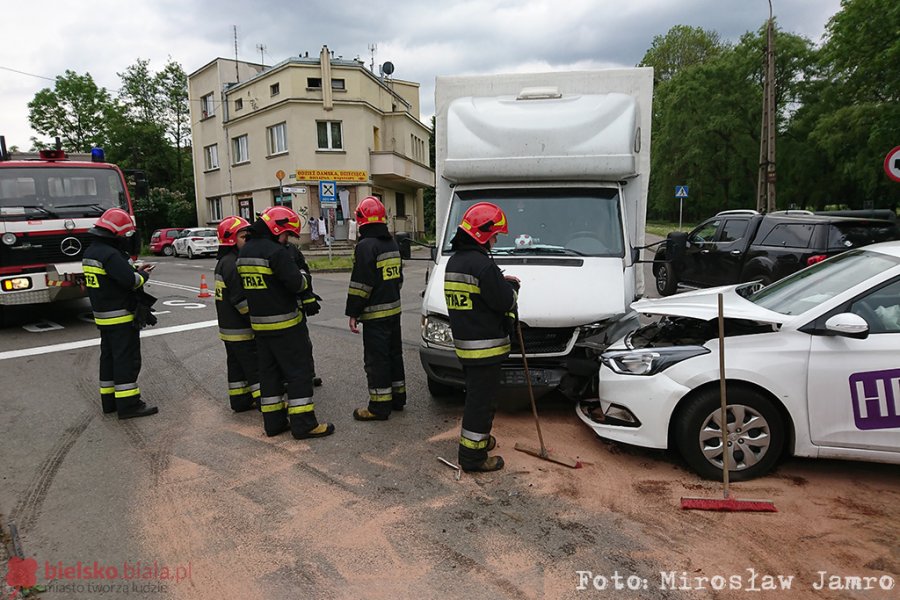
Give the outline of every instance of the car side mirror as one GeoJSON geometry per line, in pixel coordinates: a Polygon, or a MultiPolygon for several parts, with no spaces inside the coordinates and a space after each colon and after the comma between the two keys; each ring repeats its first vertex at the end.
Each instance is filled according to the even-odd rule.
{"type": "Polygon", "coordinates": [[[868,337],[869,331],[869,324],[859,315],[852,313],[841,313],[828,318],[825,324],[825,329],[829,332],[834,335],[856,339],[864,339],[868,337]]]}
{"type": "Polygon", "coordinates": [[[666,259],[670,261],[677,261],[683,259],[684,257],[688,241],[688,234],[684,232],[670,232],[666,237],[665,253],[666,259]]]}

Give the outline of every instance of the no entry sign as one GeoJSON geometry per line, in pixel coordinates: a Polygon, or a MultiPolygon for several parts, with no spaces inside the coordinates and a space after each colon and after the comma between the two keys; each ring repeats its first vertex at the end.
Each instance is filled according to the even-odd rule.
{"type": "Polygon", "coordinates": [[[896,146],[886,156],[884,164],[884,169],[889,178],[897,182],[900,182],[900,146],[896,146]]]}

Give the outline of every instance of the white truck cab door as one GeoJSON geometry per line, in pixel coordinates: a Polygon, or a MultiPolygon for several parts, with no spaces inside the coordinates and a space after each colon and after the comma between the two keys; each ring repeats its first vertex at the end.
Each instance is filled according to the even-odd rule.
{"type": "Polygon", "coordinates": [[[870,324],[870,331],[866,340],[843,337],[813,336],[808,371],[808,415],[812,442],[819,446],[900,452],[900,281],[894,281],[871,292],[851,304],[849,311],[860,316],[870,324]]]}

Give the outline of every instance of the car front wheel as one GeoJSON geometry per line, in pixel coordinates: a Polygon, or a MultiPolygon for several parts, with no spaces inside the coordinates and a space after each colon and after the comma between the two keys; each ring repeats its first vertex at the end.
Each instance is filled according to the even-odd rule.
{"type": "Polygon", "coordinates": [[[785,423],[780,413],[770,400],[746,388],[729,388],[727,392],[726,429],[727,442],[723,453],[721,414],[719,392],[717,386],[704,391],[690,402],[680,414],[675,425],[675,442],[680,453],[690,467],[706,479],[721,479],[724,458],[727,451],[730,481],[748,480],[764,475],[775,465],[783,450],[785,437],[785,423]]]}
{"type": "Polygon", "coordinates": [[[670,264],[664,263],[659,265],[658,266],[656,272],[656,286],[658,293],[662,296],[668,296],[676,294],[678,282],[676,277],[670,264]]]}
{"type": "Polygon", "coordinates": [[[168,256],[172,256],[174,252],[173,246],[171,245],[167,245],[165,246],[164,246],[162,251],[163,255],[168,256]]]}
{"type": "Polygon", "coordinates": [[[194,254],[192,248],[189,246],[188,245],[187,252],[187,256],[189,260],[193,260],[194,258],[194,254]]]}

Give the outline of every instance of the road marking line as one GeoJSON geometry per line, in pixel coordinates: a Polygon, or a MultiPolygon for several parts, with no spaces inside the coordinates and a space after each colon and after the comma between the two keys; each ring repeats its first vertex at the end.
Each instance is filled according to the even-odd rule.
{"type": "MultiPolygon", "coordinates": [[[[53,353],[100,345],[100,338],[91,339],[10,351],[0,352],[0,361],[9,359],[53,353]]],[[[210,327],[219,325],[217,320],[210,320],[200,322],[168,327],[154,330],[145,330],[141,332],[141,337],[146,338],[210,327]]]]}
{"type": "Polygon", "coordinates": [[[184,291],[187,291],[199,293],[199,288],[193,287],[187,285],[171,283],[159,281],[152,280],[148,281],[146,285],[157,285],[167,287],[184,291]]]}

